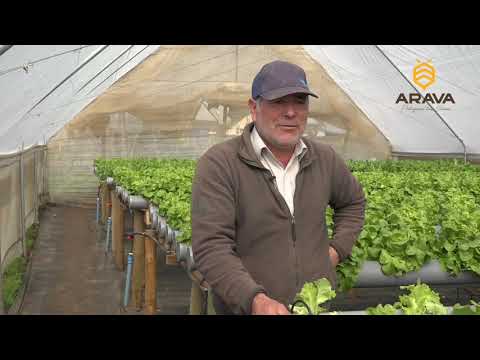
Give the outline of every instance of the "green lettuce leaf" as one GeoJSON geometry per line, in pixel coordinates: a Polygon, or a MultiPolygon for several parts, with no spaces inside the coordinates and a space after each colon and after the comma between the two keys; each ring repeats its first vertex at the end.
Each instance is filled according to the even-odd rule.
{"type": "MultiPolygon", "coordinates": [[[[300,300],[307,304],[311,311],[312,311],[312,315],[318,315],[318,314],[326,311],[326,309],[320,306],[322,304],[329,300],[333,299],[336,295],[335,291],[332,289],[330,284],[328,280],[324,278],[310,282],[306,282],[303,286],[300,292],[295,296],[294,302],[300,300]]],[[[299,315],[304,315],[308,314],[308,309],[300,303],[295,305],[293,312],[299,315]]]]}
{"type": "Polygon", "coordinates": [[[384,305],[380,304],[375,307],[370,307],[366,309],[366,313],[369,315],[396,315],[398,310],[397,309],[394,305],[389,305],[391,304],[384,305]]]}
{"type": "Polygon", "coordinates": [[[399,299],[398,308],[406,315],[446,315],[448,312],[447,308],[440,302],[440,295],[434,291],[426,284],[422,284],[419,282],[414,285],[403,286],[399,287],[409,291],[409,294],[400,296],[399,299]]]}

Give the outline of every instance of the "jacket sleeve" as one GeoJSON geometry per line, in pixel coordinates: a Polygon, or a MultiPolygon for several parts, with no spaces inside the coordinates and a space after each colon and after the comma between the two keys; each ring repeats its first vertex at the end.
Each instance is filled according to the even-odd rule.
{"type": "Polygon", "coordinates": [[[360,183],[351,173],[343,159],[332,149],[333,157],[332,190],[330,200],[330,205],[334,211],[333,219],[334,223],[333,238],[330,244],[338,253],[341,261],[343,261],[350,255],[355,242],[363,228],[364,222],[366,201],[365,196],[360,183]]]}
{"type": "Polygon", "coordinates": [[[205,278],[215,292],[231,310],[234,314],[251,314],[251,304],[254,296],[260,292],[266,292],[264,288],[255,282],[243,265],[241,260],[236,252],[235,229],[235,199],[233,183],[226,161],[207,152],[198,161],[192,187],[192,249],[196,267],[205,278]]]}

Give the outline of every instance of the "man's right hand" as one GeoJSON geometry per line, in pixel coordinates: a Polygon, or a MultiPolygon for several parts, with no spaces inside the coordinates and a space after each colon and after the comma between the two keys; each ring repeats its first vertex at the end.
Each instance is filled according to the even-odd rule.
{"type": "Polygon", "coordinates": [[[263,293],[258,293],[254,298],[252,302],[252,315],[290,315],[290,313],[286,307],[282,304],[273,299],[270,298],[263,293]]]}

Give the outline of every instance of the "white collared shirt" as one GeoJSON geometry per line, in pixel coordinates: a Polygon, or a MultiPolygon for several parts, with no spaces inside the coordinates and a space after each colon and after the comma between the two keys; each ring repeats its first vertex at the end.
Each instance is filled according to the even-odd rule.
{"type": "Polygon", "coordinates": [[[251,141],[256,155],[263,165],[270,170],[275,179],[278,190],[285,200],[290,210],[291,214],[294,214],[294,197],[296,184],[295,181],[299,170],[300,160],[308,149],[301,138],[299,142],[295,147],[295,150],[286,167],[284,169],[282,164],[268,148],[254,126],[251,132],[251,141]]]}

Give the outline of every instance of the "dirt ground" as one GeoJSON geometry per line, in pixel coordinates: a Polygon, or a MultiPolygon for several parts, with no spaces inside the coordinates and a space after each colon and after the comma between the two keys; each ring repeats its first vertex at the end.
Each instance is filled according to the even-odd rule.
{"type": "MultiPolygon", "coordinates": [[[[60,206],[49,206],[40,215],[40,232],[33,251],[31,272],[20,314],[40,314],[44,315],[59,314],[78,315],[82,314],[99,315],[126,314],[122,309],[123,294],[125,283],[125,272],[118,271],[115,267],[111,253],[106,256],[104,251],[105,243],[105,230],[103,226],[97,227],[95,223],[95,209],[60,206]]],[[[157,299],[159,314],[188,314],[191,282],[181,267],[160,266],[158,268],[157,299]]],[[[158,258],[160,264],[163,255],[159,253],[158,258]]],[[[126,229],[129,224],[127,216],[126,229]]]]}

